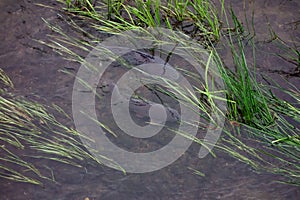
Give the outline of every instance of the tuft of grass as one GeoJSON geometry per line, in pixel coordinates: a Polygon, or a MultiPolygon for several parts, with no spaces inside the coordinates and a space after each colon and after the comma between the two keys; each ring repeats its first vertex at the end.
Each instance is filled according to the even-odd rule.
{"type": "Polygon", "coordinates": [[[117,30],[124,31],[124,28],[132,28],[130,29],[141,27],[165,27],[171,29],[184,31],[196,39],[201,40],[218,41],[220,36],[221,23],[220,22],[215,8],[211,2],[207,0],[198,0],[194,1],[188,0],[167,0],[163,1],[159,0],[136,0],[128,2],[123,0],[109,0],[104,4],[94,2],[92,3],[88,0],[74,1],[73,3],[69,0],[58,0],[64,3],[68,11],[79,15],[89,17],[101,23],[102,24],[96,23],[99,29],[107,32],[109,27],[114,33],[117,30]]]}
{"type": "Polygon", "coordinates": [[[287,177],[287,182],[300,185],[300,168],[298,164],[300,161],[299,153],[300,149],[299,136],[300,131],[298,127],[292,125],[291,120],[299,124],[300,109],[299,104],[300,101],[299,92],[294,85],[290,85],[290,89],[284,89],[274,82],[273,86],[260,83],[256,80],[255,59],[255,53],[256,49],[253,41],[255,38],[245,41],[252,45],[252,49],[254,61],[254,66],[250,66],[245,54],[244,38],[241,31],[241,24],[231,10],[233,21],[235,28],[226,33],[227,46],[225,48],[230,49],[234,66],[234,69],[230,69],[224,65],[216,50],[215,62],[217,63],[220,72],[226,88],[228,103],[228,109],[227,113],[228,119],[232,127],[244,130],[237,132],[249,134],[237,135],[230,129],[224,129],[225,137],[222,138],[223,143],[220,143],[220,147],[234,157],[252,166],[257,169],[263,169],[275,173],[280,174],[287,177]],[[289,95],[298,103],[294,104],[285,101],[274,95],[274,93],[270,90],[276,88],[289,95]]]}
{"type": "MultiPolygon", "coordinates": [[[[229,124],[223,130],[223,135],[215,147],[226,152],[237,159],[250,165],[257,170],[265,170],[286,176],[291,183],[300,185],[299,152],[299,127],[295,127],[289,122],[291,118],[299,124],[299,104],[293,104],[284,101],[274,95],[270,90],[271,86],[259,83],[256,78],[255,65],[251,66],[245,54],[244,36],[245,30],[231,9],[231,19],[234,27],[221,30],[220,21],[213,6],[207,1],[199,1],[177,0],[164,2],[147,0],[147,1],[136,0],[131,4],[120,1],[109,1],[108,5],[109,19],[105,19],[105,14],[93,15],[94,23],[88,24],[97,30],[114,35],[120,34],[126,30],[163,26],[173,30],[184,30],[181,26],[189,23],[203,34],[205,38],[197,41],[204,43],[213,61],[217,66],[226,90],[218,91],[211,91],[207,85],[207,81],[202,85],[193,85],[197,95],[191,95],[191,92],[167,80],[163,80],[169,88],[175,91],[180,101],[186,105],[196,106],[203,118],[208,121],[214,121],[211,115],[211,110],[218,110],[219,114],[226,117],[229,124]],[[231,52],[234,69],[228,68],[223,62],[213,44],[220,39],[222,34],[225,41],[225,47],[231,52]],[[221,113],[214,101],[219,100],[227,103],[228,109],[226,113],[221,113]],[[206,101],[198,97],[205,96],[206,101]],[[220,97],[220,94],[224,94],[226,98],[220,97]]],[[[90,43],[83,43],[80,39],[66,35],[62,30],[47,24],[59,34],[52,37],[50,42],[45,44],[53,48],[69,59],[83,64],[84,60],[74,49],[79,49],[87,52],[99,41],[95,36],[90,43]]],[[[294,86],[287,90],[277,86],[276,87],[294,98],[296,102],[300,102],[299,90],[294,86]]],[[[198,75],[185,69],[177,69],[196,82],[204,83],[198,75]]],[[[181,132],[174,132],[203,145],[204,141],[181,132]]],[[[255,46],[252,38],[246,42],[252,44],[254,62],[255,64],[255,46]]],[[[203,49],[187,49],[185,51],[192,52],[199,52],[203,49]]],[[[299,51],[295,51],[292,61],[297,60],[299,51]]],[[[229,28],[228,18],[225,13],[225,22],[229,28]]],[[[196,38],[197,33],[187,33],[196,38]]],[[[225,4],[222,0],[222,9],[225,4]]],[[[179,38],[177,42],[183,42],[179,38]]],[[[158,43],[165,41],[154,41],[158,43]]]]}
{"type": "Polygon", "coordinates": [[[8,89],[13,89],[14,87],[14,86],[11,80],[10,79],[2,69],[0,67],[0,86],[1,86],[0,90],[0,94],[6,92],[3,90],[8,89]]]}
{"type": "Polygon", "coordinates": [[[244,50],[244,46],[239,37],[236,45],[232,41],[228,41],[230,50],[231,50],[233,63],[235,67],[235,70],[228,70],[223,64],[220,57],[216,54],[215,59],[218,64],[221,75],[227,90],[228,108],[229,108],[228,113],[229,120],[247,124],[251,126],[256,127],[260,125],[268,126],[274,123],[275,118],[269,107],[268,103],[268,99],[266,98],[264,90],[262,90],[262,84],[258,83],[255,79],[255,74],[251,73],[248,64],[244,50]]]}
{"type": "MultiPolygon", "coordinates": [[[[100,158],[92,155],[88,152],[79,140],[80,133],[73,129],[65,126],[56,119],[54,115],[50,114],[46,107],[38,103],[26,100],[20,97],[16,97],[6,91],[1,90],[0,95],[0,156],[0,177],[15,181],[36,184],[42,184],[41,179],[50,179],[41,174],[35,165],[27,160],[36,158],[41,159],[46,159],[55,161],[78,167],[85,167],[84,161],[92,164],[101,164],[103,160],[110,162],[115,166],[117,164],[105,157],[100,158]]],[[[1,68],[0,73],[0,82],[12,88],[13,84],[1,68]]],[[[61,112],[63,110],[57,106],[53,106],[51,109],[57,112],[61,112]]]]}

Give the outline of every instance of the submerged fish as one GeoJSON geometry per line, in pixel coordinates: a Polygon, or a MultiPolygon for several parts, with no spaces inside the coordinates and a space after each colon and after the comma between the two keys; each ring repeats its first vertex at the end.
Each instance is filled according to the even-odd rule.
{"type": "Polygon", "coordinates": [[[178,111],[165,105],[149,101],[143,100],[138,98],[130,97],[129,99],[120,94],[118,87],[113,83],[107,84],[110,91],[116,90],[115,91],[115,93],[117,97],[112,102],[112,107],[121,103],[125,103],[127,98],[127,103],[129,100],[129,111],[139,118],[151,118],[152,121],[156,122],[160,122],[165,120],[165,122],[179,122],[181,117],[178,111]],[[150,117],[150,113],[151,111],[151,115],[150,117]]]}
{"type": "MultiPolygon", "coordinates": [[[[180,118],[180,115],[177,110],[174,109],[163,105],[162,104],[158,104],[153,102],[147,101],[141,100],[143,99],[130,98],[129,103],[129,107],[130,111],[134,113],[137,116],[142,118],[149,117],[149,112],[152,107],[155,106],[159,105],[159,107],[164,109],[166,113],[166,122],[179,122],[180,118]]],[[[157,109],[152,112],[151,113],[151,119],[155,121],[162,121],[164,117],[163,114],[164,116],[163,110],[159,109],[157,109]]]]}

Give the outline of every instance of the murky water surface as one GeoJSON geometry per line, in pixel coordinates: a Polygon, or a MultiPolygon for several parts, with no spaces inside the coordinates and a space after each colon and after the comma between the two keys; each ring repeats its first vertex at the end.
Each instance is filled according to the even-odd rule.
{"type": "MultiPolygon", "coordinates": [[[[0,178],[0,199],[7,200],[29,199],[34,200],[44,199],[69,200],[80,200],[131,199],[151,200],[160,199],[188,200],[195,199],[279,199],[300,199],[300,189],[292,186],[279,184],[274,181],[281,178],[273,175],[262,173],[258,174],[251,170],[249,166],[243,164],[223,153],[217,152],[218,158],[208,156],[202,159],[198,158],[199,145],[193,144],[183,156],[171,165],[158,171],[142,174],[125,174],[104,166],[94,167],[87,165],[86,169],[76,168],[54,162],[42,161],[34,161],[38,166],[46,165],[53,170],[56,183],[47,180],[43,187],[20,183],[11,182],[0,178]],[[204,173],[204,177],[195,175],[190,168],[197,169],[204,173]]],[[[70,113],[73,78],[59,71],[66,68],[75,73],[79,66],[64,60],[48,48],[37,43],[33,39],[47,40],[46,35],[51,33],[42,20],[41,17],[53,23],[64,25],[57,15],[57,11],[36,6],[35,2],[49,4],[58,7],[53,1],[45,0],[41,1],[17,0],[1,0],[0,5],[1,10],[0,17],[0,65],[12,79],[16,87],[16,93],[46,104],[57,103],[70,113]]],[[[300,14],[300,3],[296,1],[250,1],[231,1],[237,16],[243,19],[244,12],[243,7],[247,10],[247,15],[252,14],[249,10],[253,4],[257,39],[257,49],[262,52],[257,55],[257,65],[259,73],[265,73],[280,83],[286,85],[285,79],[299,87],[299,75],[294,75],[295,65],[273,55],[274,44],[269,42],[270,38],[268,27],[269,24],[277,34],[290,44],[295,44],[299,50],[300,34],[299,24],[300,14]]],[[[144,151],[163,144],[154,139],[151,148],[142,142],[140,147],[144,151]]],[[[108,73],[107,77],[113,78],[117,75],[108,73]]],[[[226,62],[226,50],[223,50],[224,59],[226,62]]],[[[170,141],[170,136],[166,136],[166,142],[170,141]]],[[[101,112],[97,115],[105,117],[101,112]]],[[[129,139],[124,137],[123,143],[129,139]]],[[[140,88],[141,93],[146,88],[140,88]]],[[[280,52],[280,48],[275,51],[280,52]]]]}

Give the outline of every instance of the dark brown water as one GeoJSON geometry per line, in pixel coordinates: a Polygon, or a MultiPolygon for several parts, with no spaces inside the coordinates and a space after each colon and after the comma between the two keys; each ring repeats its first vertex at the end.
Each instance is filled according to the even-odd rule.
{"type": "MultiPolygon", "coordinates": [[[[198,158],[199,146],[193,144],[190,148],[181,158],[171,165],[158,171],[144,174],[129,174],[125,175],[118,171],[103,166],[80,169],[53,162],[41,161],[35,161],[36,165],[41,167],[46,165],[53,170],[57,184],[47,180],[43,187],[9,181],[4,179],[0,179],[0,200],[21,200],[26,199],[30,200],[49,199],[65,200],[104,199],[139,199],[143,200],[168,199],[188,200],[193,199],[263,199],[300,199],[300,190],[296,187],[275,183],[280,177],[264,173],[258,174],[252,171],[250,167],[239,162],[222,153],[218,153],[218,158],[208,156],[203,159],[198,158]],[[204,177],[195,175],[188,167],[197,169],[204,173],[204,177]]],[[[58,71],[67,68],[75,71],[80,67],[62,59],[50,49],[32,40],[36,39],[47,40],[46,35],[52,33],[41,19],[42,17],[51,22],[64,26],[64,22],[57,17],[58,11],[39,7],[33,4],[36,2],[48,4],[58,7],[53,1],[45,0],[41,1],[19,0],[1,0],[0,5],[1,10],[0,17],[0,67],[5,70],[15,83],[16,93],[46,104],[57,103],[69,112],[71,111],[71,97],[74,78],[58,71]]],[[[299,1],[255,1],[250,5],[254,4],[256,33],[258,39],[256,47],[264,53],[257,54],[257,65],[260,73],[265,73],[286,87],[286,80],[299,86],[299,76],[293,76],[295,65],[268,53],[275,49],[273,43],[269,43],[268,22],[280,37],[299,48],[300,36],[299,32],[300,6],[299,1]]],[[[244,2],[240,1],[231,1],[238,17],[242,19],[244,14],[243,8],[244,2]]],[[[249,2],[245,2],[245,8],[250,9],[249,2]]]]}
{"type": "MultiPolygon", "coordinates": [[[[232,0],[226,3],[232,6],[236,16],[241,21],[244,26],[246,31],[250,34],[248,37],[255,36],[254,42],[255,40],[256,61],[255,65],[259,73],[269,77],[275,80],[282,85],[287,85],[286,81],[296,85],[300,85],[299,72],[299,65],[297,61],[291,62],[292,58],[287,58],[290,56],[297,60],[299,57],[286,48],[280,41],[281,40],[285,42],[290,47],[299,51],[300,41],[299,21],[300,17],[300,2],[291,0],[276,0],[244,1],[232,0]]],[[[247,56],[250,66],[254,65],[252,57],[252,46],[249,42],[246,48],[247,56]]],[[[224,60],[230,63],[230,52],[225,49],[222,52],[224,60]]]]}

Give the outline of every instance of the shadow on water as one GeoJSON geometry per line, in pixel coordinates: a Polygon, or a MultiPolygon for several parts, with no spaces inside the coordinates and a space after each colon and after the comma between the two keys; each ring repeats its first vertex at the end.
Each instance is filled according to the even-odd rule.
{"type": "MultiPolygon", "coordinates": [[[[273,199],[298,199],[300,195],[299,188],[287,185],[283,185],[275,182],[275,176],[270,174],[253,172],[248,165],[243,164],[223,153],[217,152],[217,160],[210,155],[200,160],[198,156],[199,146],[194,143],[183,156],[171,165],[154,172],[142,174],[129,174],[125,175],[121,172],[103,166],[93,167],[87,164],[85,169],[77,168],[49,161],[32,161],[38,166],[46,165],[53,170],[56,183],[47,180],[43,187],[11,182],[0,178],[1,190],[1,200],[10,199],[55,199],[59,200],[110,199],[144,199],[148,200],[163,199],[273,199]],[[204,173],[204,177],[195,175],[188,167],[199,170],[204,173]]],[[[71,97],[74,78],[58,71],[62,69],[67,69],[74,73],[80,67],[64,60],[50,49],[37,43],[32,39],[46,39],[46,35],[51,32],[40,18],[42,17],[49,21],[63,26],[63,23],[57,15],[57,11],[33,5],[36,2],[56,6],[55,1],[46,0],[40,1],[31,1],[27,0],[19,1],[8,0],[0,2],[1,11],[0,16],[0,65],[8,74],[14,82],[17,94],[48,104],[55,103],[61,106],[69,113],[71,112],[71,97]]],[[[262,3],[255,3],[255,21],[258,25],[255,32],[260,40],[257,45],[261,51],[267,52],[273,50],[272,44],[265,42],[270,38],[266,29],[266,24],[270,22],[275,32],[289,42],[292,38],[299,44],[299,3],[295,1],[258,1],[262,3]]],[[[281,81],[281,76],[275,70],[283,70],[289,73],[293,70],[294,66],[283,60],[269,54],[258,54],[257,58],[259,71],[264,72],[276,80],[281,81]]],[[[232,1],[234,8],[241,19],[243,18],[242,6],[242,1],[232,1]]],[[[299,77],[289,76],[289,81],[299,86],[299,77]]]]}

